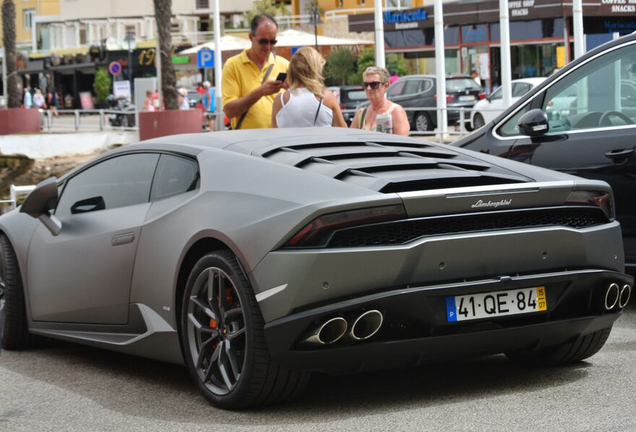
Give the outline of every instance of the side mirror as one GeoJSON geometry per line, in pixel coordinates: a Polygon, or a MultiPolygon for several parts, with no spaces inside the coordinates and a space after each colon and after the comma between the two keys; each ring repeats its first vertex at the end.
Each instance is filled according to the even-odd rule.
{"type": "Polygon", "coordinates": [[[21,206],[19,211],[39,220],[45,225],[53,235],[58,235],[62,227],[61,223],[55,216],[50,214],[50,211],[54,209],[58,200],[58,189],[57,180],[54,176],[39,183],[36,187],[27,197],[21,206]]]}
{"type": "Polygon", "coordinates": [[[104,199],[100,196],[81,200],[72,205],[70,210],[72,214],[86,213],[99,210],[103,210],[106,208],[104,199]]]}
{"type": "Polygon", "coordinates": [[[517,125],[521,134],[533,137],[537,137],[545,135],[549,130],[549,124],[547,114],[540,109],[533,109],[524,114],[518,121],[517,125]]]}

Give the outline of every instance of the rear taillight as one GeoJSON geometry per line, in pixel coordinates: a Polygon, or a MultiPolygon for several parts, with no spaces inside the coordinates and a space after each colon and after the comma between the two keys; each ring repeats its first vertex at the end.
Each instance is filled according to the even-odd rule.
{"type": "MultiPolygon", "coordinates": [[[[446,97],[446,101],[449,102],[453,102],[454,98],[454,96],[452,95],[447,95],[446,97]]],[[[437,94],[434,95],[434,100],[437,101],[437,94]]]]}
{"type": "Polygon", "coordinates": [[[345,104],[341,103],[340,105],[340,109],[346,109],[345,104]]]}
{"type": "Polygon", "coordinates": [[[567,205],[593,206],[602,209],[610,221],[614,219],[614,211],[611,193],[606,191],[571,191],[566,200],[567,205]]]}
{"type": "Polygon", "coordinates": [[[284,248],[297,248],[320,247],[326,246],[333,232],[340,229],[406,218],[406,212],[402,205],[377,207],[365,209],[351,210],[323,215],[315,219],[304,227],[285,244],[284,248]]]}
{"type": "Polygon", "coordinates": [[[481,100],[486,99],[487,96],[485,92],[483,92],[478,95],[478,99],[481,100]]]}

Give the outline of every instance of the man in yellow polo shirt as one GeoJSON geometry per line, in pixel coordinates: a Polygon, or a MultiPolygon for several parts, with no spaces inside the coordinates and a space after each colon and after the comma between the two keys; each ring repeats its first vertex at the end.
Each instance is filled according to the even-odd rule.
{"type": "Polygon", "coordinates": [[[228,59],[223,69],[222,92],[223,109],[226,115],[232,119],[232,129],[243,129],[266,128],[271,127],[271,114],[275,96],[287,86],[282,82],[276,79],[280,73],[286,73],[289,63],[286,59],[274,55],[272,51],[276,43],[277,24],[273,17],[263,14],[254,17],[251,22],[249,36],[252,46],[241,53],[228,59]],[[237,123],[246,112],[241,124],[238,128],[237,123]],[[265,81],[264,79],[271,65],[271,69],[265,81]]]}

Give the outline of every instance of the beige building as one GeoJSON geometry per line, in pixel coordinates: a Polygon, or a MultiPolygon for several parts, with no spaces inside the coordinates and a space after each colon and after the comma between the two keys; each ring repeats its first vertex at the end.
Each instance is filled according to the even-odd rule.
{"type": "MultiPolygon", "coordinates": [[[[37,17],[35,27],[31,35],[31,43],[38,51],[45,52],[70,53],[84,50],[93,45],[104,45],[109,49],[122,49],[125,35],[133,34],[139,46],[153,46],[156,33],[153,0],[57,0],[59,4],[59,15],[51,17],[37,17]]],[[[173,44],[197,45],[209,39],[212,28],[210,18],[213,13],[213,0],[179,0],[172,2],[173,24],[173,44]]],[[[220,7],[225,27],[240,27],[244,25],[244,15],[252,6],[252,0],[220,0],[220,7]]]]}
{"type": "MultiPolygon", "coordinates": [[[[58,16],[60,11],[60,0],[14,0],[16,11],[16,43],[19,49],[30,49],[32,40],[32,30],[36,17],[51,17],[58,16]]],[[[0,19],[0,35],[2,28],[2,23],[0,19]]],[[[2,46],[2,39],[0,36],[0,46],[2,46]]]]}

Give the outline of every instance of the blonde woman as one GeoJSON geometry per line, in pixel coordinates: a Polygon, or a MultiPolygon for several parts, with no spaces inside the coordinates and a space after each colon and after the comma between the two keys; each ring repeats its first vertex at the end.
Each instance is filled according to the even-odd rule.
{"type": "Polygon", "coordinates": [[[289,65],[286,81],[289,85],[289,89],[275,98],[272,113],[272,127],[286,128],[291,127],[328,127],[332,126],[347,127],[336,98],[329,90],[325,89],[322,73],[325,60],[314,48],[306,47],[300,49],[293,55],[289,65]]]}
{"type": "Polygon", "coordinates": [[[408,136],[410,127],[406,113],[403,107],[386,99],[386,92],[389,86],[389,74],[386,68],[372,67],[367,68],[363,73],[363,86],[370,105],[359,110],[352,121],[351,128],[357,128],[361,129],[386,132],[404,136],[408,136]]]}

